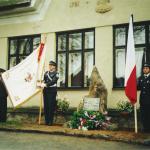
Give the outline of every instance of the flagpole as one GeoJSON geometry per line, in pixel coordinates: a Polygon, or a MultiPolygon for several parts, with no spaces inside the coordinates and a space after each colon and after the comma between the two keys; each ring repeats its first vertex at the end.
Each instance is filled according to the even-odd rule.
{"type": "Polygon", "coordinates": [[[135,126],[135,133],[138,133],[137,120],[137,107],[135,106],[137,106],[135,102],[134,107],[134,114],[135,126]]]}
{"type": "Polygon", "coordinates": [[[42,111],[42,107],[43,95],[43,89],[41,89],[41,90],[40,94],[41,92],[40,99],[40,103],[39,116],[39,121],[38,123],[40,126],[41,122],[42,111]]]}
{"type": "MultiPolygon", "coordinates": [[[[135,102],[134,107],[134,115],[135,127],[135,133],[138,133],[137,120],[137,104],[135,102]]],[[[132,25],[134,21],[133,22],[134,17],[133,19],[133,14],[131,15],[132,19],[132,25]]]]}
{"type": "MultiPolygon", "coordinates": [[[[42,106],[43,102],[42,104],[43,100],[43,87],[41,90],[40,101],[39,114],[39,122],[38,122],[40,126],[41,122],[42,110],[42,106]]],[[[44,64],[42,71],[42,75],[43,74],[45,66],[45,61],[44,64]]],[[[42,76],[41,74],[41,78],[42,80],[42,76]]],[[[41,83],[41,80],[40,81],[41,83]]]]}
{"type": "MultiPolygon", "coordinates": [[[[134,115],[135,127],[135,133],[139,132],[138,131],[137,122],[137,104],[135,102],[134,107],[134,115]]],[[[133,14],[131,15],[132,19],[132,25],[134,21],[133,20],[133,14]]]]}
{"type": "MultiPolygon", "coordinates": [[[[41,122],[42,110],[43,94],[43,89],[41,89],[40,103],[39,114],[39,119],[38,123],[40,126],[41,122]]],[[[42,73],[40,79],[40,83],[42,79],[42,75],[44,71],[45,65],[45,61],[44,59],[44,64],[42,69],[42,73]]],[[[45,33],[43,44],[44,43],[45,45],[47,38],[46,34],[45,33]]]]}

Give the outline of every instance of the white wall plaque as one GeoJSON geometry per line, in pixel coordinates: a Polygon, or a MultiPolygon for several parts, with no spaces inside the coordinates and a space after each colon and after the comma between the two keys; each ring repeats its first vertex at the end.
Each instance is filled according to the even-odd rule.
{"type": "Polygon", "coordinates": [[[93,98],[85,97],[83,103],[83,109],[85,110],[98,111],[99,111],[100,98],[93,98]]]}

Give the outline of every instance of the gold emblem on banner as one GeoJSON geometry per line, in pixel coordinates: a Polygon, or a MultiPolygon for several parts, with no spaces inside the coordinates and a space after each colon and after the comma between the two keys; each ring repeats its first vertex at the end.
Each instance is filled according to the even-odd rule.
{"type": "Polygon", "coordinates": [[[14,99],[15,97],[15,101],[16,101],[20,100],[19,96],[15,96],[14,99]]]}

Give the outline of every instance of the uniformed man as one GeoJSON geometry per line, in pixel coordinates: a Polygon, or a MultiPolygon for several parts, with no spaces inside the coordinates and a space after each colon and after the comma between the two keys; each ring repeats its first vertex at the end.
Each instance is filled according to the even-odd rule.
{"type": "Polygon", "coordinates": [[[2,81],[2,79],[1,75],[5,70],[0,68],[0,122],[6,122],[7,116],[7,92],[5,87],[2,81]]]}
{"type": "Polygon", "coordinates": [[[150,64],[145,63],[143,67],[143,74],[139,79],[139,83],[138,85],[141,92],[140,95],[140,105],[141,119],[143,126],[144,133],[145,132],[150,132],[150,64]]]}
{"type": "Polygon", "coordinates": [[[56,102],[57,88],[57,81],[59,77],[56,67],[56,63],[54,61],[50,61],[49,64],[49,71],[46,71],[44,75],[44,83],[40,86],[44,87],[43,93],[44,103],[44,107],[45,123],[47,125],[52,125],[53,123],[54,114],[56,106],[56,102]]]}

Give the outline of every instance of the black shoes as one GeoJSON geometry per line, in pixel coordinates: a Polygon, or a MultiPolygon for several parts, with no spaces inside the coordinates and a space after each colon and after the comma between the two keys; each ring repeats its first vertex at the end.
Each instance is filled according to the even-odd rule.
{"type": "Polygon", "coordinates": [[[52,126],[52,123],[45,123],[46,125],[51,126],[52,126]]]}

